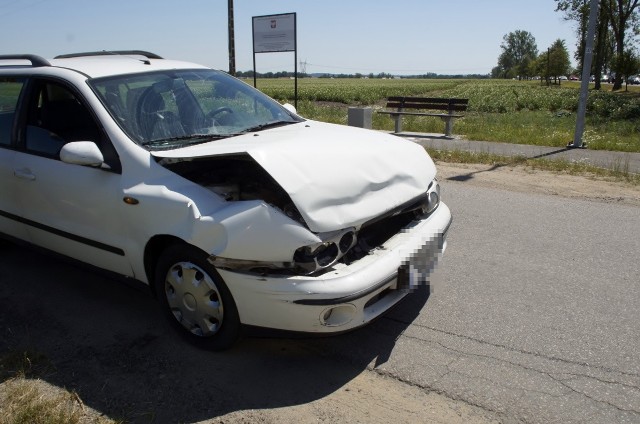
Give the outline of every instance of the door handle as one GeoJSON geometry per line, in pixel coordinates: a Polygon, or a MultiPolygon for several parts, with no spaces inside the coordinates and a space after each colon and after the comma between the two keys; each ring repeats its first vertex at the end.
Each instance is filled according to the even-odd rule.
{"type": "Polygon", "coordinates": [[[14,171],[14,176],[18,178],[30,181],[34,181],[36,178],[34,174],[32,174],[30,170],[26,169],[17,169],[15,170],[14,171]]]}

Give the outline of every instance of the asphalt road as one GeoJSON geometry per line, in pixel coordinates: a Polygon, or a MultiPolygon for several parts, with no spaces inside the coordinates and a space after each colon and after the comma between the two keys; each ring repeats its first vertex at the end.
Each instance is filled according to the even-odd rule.
{"type": "Polygon", "coordinates": [[[602,423],[640,422],[640,209],[634,207],[480,188],[445,182],[445,196],[455,216],[445,260],[439,271],[439,279],[443,281],[420,314],[404,332],[388,362],[378,368],[398,377],[501,414],[504,420],[543,423],[597,422],[602,423]]]}
{"type": "Polygon", "coordinates": [[[0,247],[0,351],[28,348],[44,353],[53,366],[43,377],[57,386],[75,390],[86,404],[113,418],[123,418],[135,422],[196,422],[237,411],[280,408],[312,402],[334,393],[366,369],[428,392],[435,392],[476,407],[502,422],[551,423],[640,423],[640,207],[480,188],[463,182],[443,181],[444,196],[455,215],[445,259],[434,276],[434,294],[419,290],[384,317],[362,330],[337,337],[316,339],[247,338],[229,352],[209,353],[186,346],[162,321],[154,301],[143,291],[114,281],[96,273],[20,247],[0,247]]]}

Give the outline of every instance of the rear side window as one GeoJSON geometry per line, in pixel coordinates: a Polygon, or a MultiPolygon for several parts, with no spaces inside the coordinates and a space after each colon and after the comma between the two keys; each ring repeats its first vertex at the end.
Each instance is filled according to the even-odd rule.
{"type": "Polygon", "coordinates": [[[24,83],[22,79],[12,78],[0,77],[0,145],[8,146],[11,142],[11,135],[17,102],[24,83]]]}

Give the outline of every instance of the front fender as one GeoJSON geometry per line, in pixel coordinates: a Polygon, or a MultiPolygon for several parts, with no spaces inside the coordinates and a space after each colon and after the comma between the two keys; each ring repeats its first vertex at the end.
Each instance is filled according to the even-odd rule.
{"type": "Polygon", "coordinates": [[[226,258],[268,262],[291,262],[296,249],[305,245],[322,242],[319,238],[299,223],[291,219],[278,210],[259,200],[247,201],[229,202],[227,207],[217,210],[214,214],[200,217],[195,223],[192,238],[189,242],[202,248],[212,255],[226,258]],[[215,237],[224,232],[224,243],[215,242],[211,239],[212,230],[215,237]]]}

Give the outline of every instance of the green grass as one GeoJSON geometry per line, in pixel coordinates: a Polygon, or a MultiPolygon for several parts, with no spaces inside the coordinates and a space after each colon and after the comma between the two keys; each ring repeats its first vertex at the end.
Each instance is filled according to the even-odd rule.
{"type": "MultiPolygon", "coordinates": [[[[301,115],[311,119],[342,124],[346,124],[348,106],[369,106],[376,110],[383,109],[386,97],[396,95],[452,97],[470,98],[469,109],[465,117],[454,122],[454,134],[470,140],[490,141],[560,147],[573,140],[578,102],[579,84],[574,82],[565,82],[561,85],[546,86],[537,81],[485,80],[430,80],[328,79],[309,79],[299,79],[298,109],[301,115]]],[[[601,91],[590,90],[587,108],[587,117],[583,141],[587,143],[590,149],[632,152],[640,152],[640,86],[630,86],[629,91],[611,92],[608,85],[601,91]]],[[[258,88],[280,101],[293,103],[293,81],[276,79],[258,81],[258,88]]],[[[402,130],[431,133],[443,133],[445,124],[437,117],[414,117],[404,116],[402,130]]],[[[373,113],[373,129],[394,130],[393,120],[387,115],[373,113]]]]}

